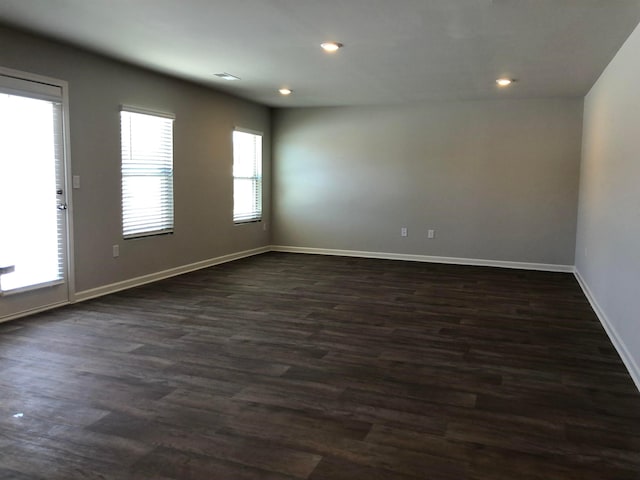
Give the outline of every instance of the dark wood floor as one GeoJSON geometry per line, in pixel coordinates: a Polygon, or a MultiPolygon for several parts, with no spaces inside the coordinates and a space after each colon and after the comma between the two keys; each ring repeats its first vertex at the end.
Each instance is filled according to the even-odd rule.
{"type": "Polygon", "coordinates": [[[378,260],[269,253],[0,325],[0,479],[219,479],[402,480],[419,479],[486,480],[640,479],[640,396],[572,275],[378,260]]]}

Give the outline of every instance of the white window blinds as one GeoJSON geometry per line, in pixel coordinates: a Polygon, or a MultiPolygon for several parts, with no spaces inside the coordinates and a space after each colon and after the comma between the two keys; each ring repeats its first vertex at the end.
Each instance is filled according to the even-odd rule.
{"type": "Polygon", "coordinates": [[[123,238],[128,238],[169,233],[173,232],[174,222],[173,177],[173,118],[167,115],[135,111],[127,107],[121,111],[122,172],[122,200],[123,238]]]}
{"type": "Polygon", "coordinates": [[[234,201],[233,214],[233,219],[235,223],[258,221],[262,219],[262,135],[239,130],[234,130],[233,135],[233,197],[234,201]]]}

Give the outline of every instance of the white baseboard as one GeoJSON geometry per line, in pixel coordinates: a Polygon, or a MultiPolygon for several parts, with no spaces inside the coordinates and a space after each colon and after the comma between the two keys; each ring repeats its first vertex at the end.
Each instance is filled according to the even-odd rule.
{"type": "Polygon", "coordinates": [[[271,251],[281,252],[356,257],[422,262],[478,266],[487,266],[504,268],[572,273],[575,268],[571,265],[564,265],[520,262],[480,259],[420,255],[392,253],[348,250],[328,249],[272,245],[271,251]]]}
{"type": "Polygon", "coordinates": [[[209,267],[260,254],[270,251],[269,246],[234,253],[201,261],[134,278],[95,288],[78,292],[74,295],[74,302],[83,301],[139,286],[171,277],[209,267]]]}
{"type": "Polygon", "coordinates": [[[17,313],[1,317],[0,318],[0,323],[6,322],[20,318],[32,315],[64,306],[69,304],[69,301],[64,301],[37,307],[29,310],[21,311],[17,313]]]}
{"type": "Polygon", "coordinates": [[[578,282],[590,304],[600,321],[608,336],[621,358],[638,390],[640,391],[640,369],[634,358],[629,351],[621,337],[603,309],[601,308],[589,287],[577,268],[574,268],[574,274],[578,282]]]}
{"type": "MultiPolygon", "coordinates": [[[[619,354],[636,386],[640,392],[640,369],[618,333],[604,311],[599,305],[580,273],[574,266],[479,259],[376,252],[272,245],[230,254],[201,261],[87,290],[76,292],[71,303],[83,301],[197,270],[272,251],[281,252],[384,259],[478,266],[486,266],[517,269],[573,273],[610,339],[619,354]]],[[[0,323],[65,305],[71,302],[63,303],[42,307],[0,319],[0,323]]]]}

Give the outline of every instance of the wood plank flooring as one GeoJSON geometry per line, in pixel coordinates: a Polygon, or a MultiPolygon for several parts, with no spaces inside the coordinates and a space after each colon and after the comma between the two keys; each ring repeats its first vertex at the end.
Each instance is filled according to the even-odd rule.
{"type": "Polygon", "coordinates": [[[364,259],[268,253],[0,325],[0,479],[39,479],[404,480],[570,480],[640,479],[640,396],[572,275],[567,274],[364,259]]]}

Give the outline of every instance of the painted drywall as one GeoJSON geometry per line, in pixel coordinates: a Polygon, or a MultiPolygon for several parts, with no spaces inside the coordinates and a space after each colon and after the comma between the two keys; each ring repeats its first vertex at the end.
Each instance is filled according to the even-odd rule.
{"type": "Polygon", "coordinates": [[[274,217],[273,244],[286,246],[393,253],[563,265],[572,265],[574,257],[581,135],[582,99],[542,99],[527,100],[473,101],[379,107],[348,107],[276,110],[273,119],[273,213],[274,217]],[[401,227],[408,227],[408,237],[401,237],[401,227]],[[435,238],[428,239],[428,229],[435,229],[435,238]]]}
{"type": "Polygon", "coordinates": [[[583,148],[575,264],[578,272],[613,340],[640,388],[640,274],[640,88],[640,26],[629,38],[585,98],[584,113],[583,148]]]}
{"type": "Polygon", "coordinates": [[[74,258],[76,291],[80,292],[173,268],[269,244],[269,232],[259,223],[234,226],[232,219],[232,129],[236,126],[264,132],[264,208],[266,223],[270,222],[270,112],[268,108],[202,87],[131,66],[8,28],[0,27],[0,66],[65,80],[69,83],[71,171],[81,177],[81,188],[73,191],[74,258]],[[175,114],[174,135],[174,172],[175,234],[123,241],[121,228],[119,109],[124,104],[175,114]],[[112,258],[113,244],[120,244],[120,258],[112,258]]]}

